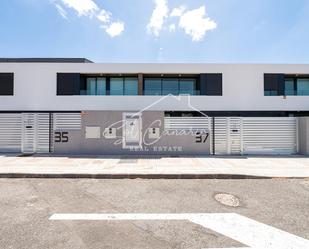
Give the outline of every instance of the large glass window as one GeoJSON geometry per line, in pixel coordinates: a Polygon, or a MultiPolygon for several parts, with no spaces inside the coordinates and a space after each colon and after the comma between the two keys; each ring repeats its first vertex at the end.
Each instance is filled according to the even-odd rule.
{"type": "Polygon", "coordinates": [[[286,79],[285,82],[285,95],[288,96],[295,95],[295,88],[294,79],[286,79]]]}
{"type": "Polygon", "coordinates": [[[162,95],[168,95],[170,94],[175,95],[179,95],[179,80],[177,79],[163,79],[162,82],[162,95]]]}
{"type": "Polygon", "coordinates": [[[97,94],[95,95],[106,95],[106,79],[104,78],[97,78],[97,85],[96,92],[97,94]]]}
{"type": "Polygon", "coordinates": [[[124,85],[124,95],[138,95],[138,79],[136,78],[125,78],[124,85]]]}
{"type": "Polygon", "coordinates": [[[124,90],[123,85],[123,78],[111,78],[110,81],[110,95],[123,95],[124,90]]]}
{"type": "Polygon", "coordinates": [[[87,95],[96,95],[96,78],[87,78],[87,95]]]}
{"type": "Polygon", "coordinates": [[[81,89],[80,94],[83,95],[106,95],[106,79],[104,78],[87,78],[86,83],[86,89],[81,89]]]}
{"type": "Polygon", "coordinates": [[[309,96],[309,78],[299,78],[295,77],[293,78],[286,78],[284,87],[285,87],[284,91],[286,96],[309,96]]]}
{"type": "Polygon", "coordinates": [[[194,79],[186,79],[168,78],[164,79],[160,78],[149,78],[144,80],[144,95],[167,95],[169,94],[176,95],[184,94],[189,95],[195,95],[196,93],[196,80],[194,79]]]}
{"type": "Polygon", "coordinates": [[[136,78],[111,78],[110,81],[110,95],[138,95],[138,79],[136,78]]]}
{"type": "Polygon", "coordinates": [[[309,78],[307,79],[297,79],[297,95],[304,96],[304,95],[308,96],[309,94],[309,78]]]}
{"type": "Polygon", "coordinates": [[[179,94],[194,95],[195,95],[196,85],[196,81],[193,79],[184,79],[179,81],[179,94]]]}
{"type": "Polygon", "coordinates": [[[161,79],[145,79],[144,86],[144,95],[160,95],[162,94],[162,90],[161,79]]]}

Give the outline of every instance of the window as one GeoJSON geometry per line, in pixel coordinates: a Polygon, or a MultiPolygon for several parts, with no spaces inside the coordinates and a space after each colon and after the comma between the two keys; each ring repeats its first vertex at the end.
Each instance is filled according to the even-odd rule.
{"type": "Polygon", "coordinates": [[[123,95],[123,78],[111,78],[110,81],[110,95],[123,95]]]}
{"type": "Polygon", "coordinates": [[[138,95],[138,79],[136,78],[111,78],[110,81],[110,95],[138,95]]]}
{"type": "Polygon", "coordinates": [[[177,79],[163,79],[162,82],[162,95],[168,95],[170,94],[175,95],[179,95],[179,80],[177,79]]]}
{"type": "Polygon", "coordinates": [[[96,78],[88,78],[87,81],[87,95],[96,95],[96,78]]]}
{"type": "Polygon", "coordinates": [[[168,78],[149,78],[144,80],[144,95],[170,95],[168,94],[177,95],[181,95],[179,94],[188,95],[195,95],[196,89],[196,80],[194,79],[188,79],[168,78]]]}
{"type": "Polygon", "coordinates": [[[300,96],[309,96],[309,78],[307,79],[297,79],[297,95],[300,96]]]}
{"type": "Polygon", "coordinates": [[[138,95],[138,79],[136,78],[125,78],[125,83],[124,81],[125,85],[124,83],[125,86],[124,89],[124,95],[138,95]]]}
{"type": "Polygon", "coordinates": [[[195,95],[196,83],[197,82],[193,79],[183,79],[185,80],[180,80],[179,85],[179,94],[182,94],[195,95]]]}
{"type": "Polygon", "coordinates": [[[295,75],[273,74],[266,74],[264,83],[265,87],[265,96],[278,96],[282,95],[289,96],[309,96],[309,76],[303,75],[295,75]]]}
{"type": "Polygon", "coordinates": [[[97,94],[95,95],[106,95],[106,79],[104,78],[97,78],[96,92],[97,94]]]}
{"type": "Polygon", "coordinates": [[[162,93],[162,88],[161,79],[145,79],[144,88],[144,95],[161,95],[162,93]]]}
{"type": "Polygon", "coordinates": [[[80,95],[87,95],[91,96],[100,95],[106,95],[106,78],[98,78],[92,77],[94,78],[86,78],[86,85],[85,83],[83,88],[82,85],[84,84],[81,84],[80,95]]]}
{"type": "Polygon", "coordinates": [[[286,79],[285,82],[285,95],[288,96],[295,95],[295,83],[294,79],[286,79]]]}

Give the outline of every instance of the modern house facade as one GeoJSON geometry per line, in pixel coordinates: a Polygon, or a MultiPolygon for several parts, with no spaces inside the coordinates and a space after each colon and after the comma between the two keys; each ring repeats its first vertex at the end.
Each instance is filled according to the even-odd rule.
{"type": "Polygon", "coordinates": [[[259,64],[97,64],[85,59],[71,59],[0,59],[0,152],[83,154],[142,154],[195,155],[224,154],[228,155],[253,154],[309,154],[309,65],[259,64]]]}

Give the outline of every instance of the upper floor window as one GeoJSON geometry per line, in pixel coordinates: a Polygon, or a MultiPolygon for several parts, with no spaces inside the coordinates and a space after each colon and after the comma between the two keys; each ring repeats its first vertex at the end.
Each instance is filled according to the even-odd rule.
{"type": "Polygon", "coordinates": [[[288,96],[309,96],[309,77],[307,78],[298,78],[294,77],[296,78],[286,78],[285,81],[285,95],[288,96]]]}
{"type": "Polygon", "coordinates": [[[188,79],[166,78],[165,79],[159,78],[146,78],[144,82],[144,95],[170,95],[168,94],[177,95],[182,95],[180,94],[187,95],[196,95],[196,80],[194,79],[188,79]]]}
{"type": "Polygon", "coordinates": [[[113,95],[115,96],[120,95],[138,95],[138,82],[137,78],[123,77],[113,77],[109,78],[105,77],[88,77],[82,80],[81,79],[80,90],[80,95],[96,96],[113,95]]]}
{"type": "Polygon", "coordinates": [[[86,89],[81,89],[80,91],[80,95],[106,95],[106,78],[87,78],[86,81],[86,89]]]}
{"type": "Polygon", "coordinates": [[[62,96],[74,96],[79,95],[98,96],[113,95],[111,96],[133,95],[150,95],[154,96],[156,95],[163,96],[171,94],[174,95],[191,95],[214,96],[222,96],[222,78],[223,80],[222,74],[218,73],[205,74],[177,75],[161,76],[152,75],[137,77],[137,75],[127,75],[123,77],[118,76],[88,75],[76,73],[57,73],[57,95],[62,96]]]}
{"type": "Polygon", "coordinates": [[[281,95],[290,96],[309,96],[309,76],[288,75],[280,74],[265,74],[264,77],[264,95],[267,96],[283,96],[281,95]]]}
{"type": "Polygon", "coordinates": [[[138,95],[138,79],[136,78],[123,78],[117,77],[119,78],[111,78],[110,81],[110,95],[138,95]]]}

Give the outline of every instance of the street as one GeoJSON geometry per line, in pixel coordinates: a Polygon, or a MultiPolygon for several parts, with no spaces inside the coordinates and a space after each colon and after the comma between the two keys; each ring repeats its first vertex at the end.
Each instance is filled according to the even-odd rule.
{"type": "MultiPolygon", "coordinates": [[[[173,214],[181,215],[186,214],[205,214],[211,216],[216,213],[229,214],[235,213],[240,217],[245,217],[307,240],[309,240],[309,180],[270,179],[266,180],[146,180],[138,179],[134,180],[124,179],[120,180],[78,179],[0,179],[0,248],[177,248],[246,248],[250,246],[198,224],[185,219],[173,219],[173,214]],[[78,219],[69,218],[53,219],[54,214],[93,214],[93,216],[80,215],[78,219]],[[117,218],[117,214],[127,214],[123,220],[117,218]],[[116,214],[110,219],[106,219],[105,214],[116,214]],[[160,218],[160,214],[166,215],[167,219],[160,218]],[[154,218],[149,214],[158,214],[154,218]]],[[[239,227],[235,226],[236,232],[239,227]]]]}

